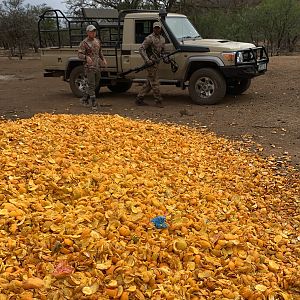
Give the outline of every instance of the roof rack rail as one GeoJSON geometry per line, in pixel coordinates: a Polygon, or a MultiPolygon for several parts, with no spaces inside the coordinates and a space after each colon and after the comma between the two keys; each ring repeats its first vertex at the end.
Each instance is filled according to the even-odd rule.
{"type": "MultiPolygon", "coordinates": [[[[118,27],[122,27],[122,23],[118,23],[119,13],[117,10],[109,9],[82,9],[83,16],[66,16],[61,10],[55,9],[46,10],[39,18],[38,25],[39,42],[40,48],[44,48],[44,44],[47,44],[47,41],[43,39],[47,36],[51,36],[52,41],[60,48],[66,45],[72,47],[77,44],[79,39],[85,38],[86,34],[86,25],[93,24],[99,32],[102,28],[107,28],[109,32],[109,36],[111,36],[114,29],[118,35],[117,40],[119,40],[121,35],[119,31],[118,27]]],[[[53,46],[52,42],[50,46],[53,46]]]]}
{"type": "Polygon", "coordinates": [[[116,9],[112,9],[94,8],[82,8],[82,14],[84,18],[88,18],[105,19],[118,19],[119,15],[119,11],[116,9]]]}

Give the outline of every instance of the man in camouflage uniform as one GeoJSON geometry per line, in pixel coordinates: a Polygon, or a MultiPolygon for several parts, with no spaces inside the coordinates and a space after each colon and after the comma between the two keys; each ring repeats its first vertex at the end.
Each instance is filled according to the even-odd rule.
{"type": "Polygon", "coordinates": [[[95,94],[95,90],[100,81],[101,70],[100,69],[101,65],[106,66],[107,64],[106,60],[103,55],[100,41],[96,37],[96,27],[93,25],[88,25],[86,29],[87,37],[80,43],[78,53],[78,57],[84,61],[84,68],[88,86],[84,93],[83,97],[81,99],[82,104],[88,105],[90,98],[92,109],[96,109],[97,107],[95,94]]]}
{"type": "Polygon", "coordinates": [[[141,90],[137,96],[136,104],[140,106],[145,105],[149,105],[144,102],[144,97],[152,88],[155,101],[157,107],[162,107],[162,98],[160,93],[158,75],[158,70],[159,62],[156,62],[161,56],[165,49],[165,38],[161,34],[161,26],[160,22],[155,22],[153,25],[153,33],[147,36],[141,46],[139,51],[146,64],[152,65],[154,61],[154,65],[147,68],[147,82],[143,86],[141,90]]]}

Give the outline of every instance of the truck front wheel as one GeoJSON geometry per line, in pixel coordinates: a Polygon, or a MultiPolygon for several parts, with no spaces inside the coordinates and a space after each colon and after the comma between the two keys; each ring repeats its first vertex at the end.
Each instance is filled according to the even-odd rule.
{"type": "Polygon", "coordinates": [[[227,86],[227,93],[231,95],[239,95],[248,90],[251,84],[251,79],[241,79],[240,81],[236,81],[228,83],[227,86]]]}
{"type": "MultiPolygon", "coordinates": [[[[79,98],[82,97],[87,88],[87,79],[84,72],[84,68],[81,64],[80,66],[76,66],[71,72],[70,77],[70,82],[69,82],[71,90],[74,95],[79,98]]],[[[97,97],[99,94],[100,87],[100,83],[99,82],[95,89],[95,93],[97,97]]]]}
{"type": "Polygon", "coordinates": [[[204,68],[196,71],[191,75],[189,83],[189,93],[191,98],[194,103],[202,105],[210,105],[218,103],[222,100],[226,93],[226,82],[223,76],[216,70],[209,68],[204,68]]]}

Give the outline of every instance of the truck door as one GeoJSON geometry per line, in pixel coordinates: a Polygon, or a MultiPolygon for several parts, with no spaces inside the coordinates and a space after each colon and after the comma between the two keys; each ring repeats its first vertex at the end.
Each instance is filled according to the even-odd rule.
{"type": "MultiPolygon", "coordinates": [[[[147,36],[153,32],[153,23],[158,21],[156,20],[152,20],[146,19],[148,20],[136,19],[134,27],[135,30],[134,35],[134,42],[131,46],[130,64],[130,68],[135,68],[144,64],[144,61],[139,53],[139,49],[146,36],[147,36]]],[[[170,80],[174,79],[174,73],[172,73],[170,64],[166,64],[161,61],[159,68],[159,78],[162,79],[170,80]]],[[[165,49],[166,53],[173,52],[175,49],[165,31],[163,27],[161,33],[163,35],[166,41],[165,45],[165,49]]],[[[146,71],[142,71],[136,74],[135,73],[135,78],[146,78],[146,71]]]]}

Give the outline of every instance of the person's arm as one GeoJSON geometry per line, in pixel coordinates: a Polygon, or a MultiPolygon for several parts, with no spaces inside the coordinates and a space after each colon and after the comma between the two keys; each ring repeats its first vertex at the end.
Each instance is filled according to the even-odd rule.
{"type": "Polygon", "coordinates": [[[107,62],[103,54],[101,46],[100,45],[99,56],[102,62],[105,66],[107,66],[107,62]]]}
{"type": "Polygon", "coordinates": [[[82,60],[86,61],[86,50],[84,46],[84,42],[82,41],[79,46],[78,53],[78,58],[82,60]]]}
{"type": "Polygon", "coordinates": [[[79,59],[84,60],[87,64],[91,64],[92,63],[92,59],[87,55],[87,50],[85,46],[85,42],[83,41],[82,41],[79,46],[78,53],[78,55],[79,59]]]}
{"type": "Polygon", "coordinates": [[[150,36],[146,37],[141,46],[139,49],[139,52],[142,57],[147,64],[152,63],[151,59],[148,56],[146,51],[148,48],[152,43],[152,41],[150,37],[148,37],[150,36]]]}
{"type": "Polygon", "coordinates": [[[167,54],[165,52],[165,39],[162,35],[161,38],[161,44],[162,42],[161,55],[167,54]]]}
{"type": "Polygon", "coordinates": [[[99,57],[102,62],[105,66],[107,66],[107,62],[103,54],[101,44],[99,41],[100,46],[99,51],[99,57]]]}

